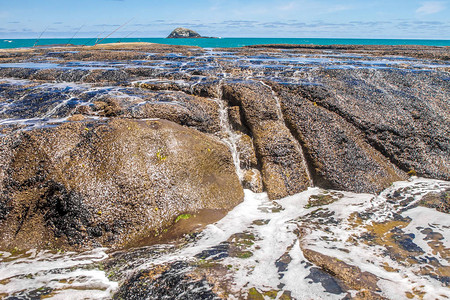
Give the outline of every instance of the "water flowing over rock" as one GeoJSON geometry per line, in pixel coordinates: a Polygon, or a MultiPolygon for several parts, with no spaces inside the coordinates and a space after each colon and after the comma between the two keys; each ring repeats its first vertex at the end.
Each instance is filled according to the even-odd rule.
{"type": "Polygon", "coordinates": [[[310,180],[300,145],[298,143],[284,123],[277,100],[272,94],[270,88],[259,83],[234,83],[230,84],[225,84],[223,88],[223,97],[229,101],[231,105],[236,105],[242,109],[245,122],[248,126],[254,139],[255,148],[261,164],[263,180],[270,198],[277,199],[303,191],[310,185],[310,180]]]}

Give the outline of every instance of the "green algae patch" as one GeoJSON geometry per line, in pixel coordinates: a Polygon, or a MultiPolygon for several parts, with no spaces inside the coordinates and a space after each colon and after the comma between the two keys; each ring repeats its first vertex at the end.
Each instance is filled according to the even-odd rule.
{"type": "Polygon", "coordinates": [[[235,256],[241,259],[245,259],[249,258],[253,256],[253,253],[249,251],[243,251],[241,252],[237,252],[235,256]]]}
{"type": "Polygon", "coordinates": [[[228,240],[230,247],[229,253],[230,257],[236,257],[241,259],[245,259],[249,258],[253,256],[252,252],[255,240],[257,239],[254,234],[245,232],[243,233],[237,233],[231,236],[228,240]]]}
{"type": "Polygon", "coordinates": [[[256,288],[251,288],[248,293],[247,299],[250,300],[264,300],[264,296],[260,293],[258,291],[256,288]]]}
{"type": "MultiPolygon", "coordinates": [[[[257,289],[253,287],[248,292],[247,299],[252,299],[256,300],[263,299],[277,299],[277,298],[280,291],[279,290],[259,291],[257,289]]],[[[284,291],[283,293],[278,299],[287,300],[288,300],[292,299],[289,291],[284,291]]]]}
{"type": "Polygon", "coordinates": [[[417,172],[413,169],[412,169],[408,171],[407,174],[407,175],[412,176],[417,176],[417,172]]]}
{"type": "Polygon", "coordinates": [[[167,154],[166,155],[163,149],[159,149],[156,153],[156,156],[159,161],[165,161],[167,158],[168,157],[167,154]]]}
{"type": "Polygon", "coordinates": [[[261,226],[266,225],[271,221],[267,219],[268,220],[264,220],[260,219],[262,220],[256,220],[252,222],[252,225],[261,226]]]}
{"type": "Polygon", "coordinates": [[[218,266],[218,263],[208,260],[201,259],[195,264],[193,265],[199,268],[213,268],[218,266]]]}
{"type": "Polygon", "coordinates": [[[313,195],[309,197],[308,202],[305,206],[306,210],[307,209],[314,207],[326,205],[330,204],[338,200],[343,197],[343,194],[337,192],[333,192],[323,191],[322,193],[317,195],[313,195]]]}
{"type": "Polygon", "coordinates": [[[277,295],[278,295],[278,291],[274,290],[272,290],[270,291],[264,292],[264,296],[266,296],[270,298],[271,299],[276,299],[277,295]]]}
{"type": "Polygon", "coordinates": [[[192,217],[192,215],[190,214],[182,214],[176,217],[178,218],[175,219],[175,223],[176,223],[181,220],[186,220],[192,217]]]}

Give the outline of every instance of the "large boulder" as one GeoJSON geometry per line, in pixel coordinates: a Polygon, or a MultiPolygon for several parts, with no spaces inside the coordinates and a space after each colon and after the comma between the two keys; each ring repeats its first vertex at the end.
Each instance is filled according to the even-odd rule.
{"type": "Polygon", "coordinates": [[[202,209],[230,209],[242,201],[244,196],[229,149],[216,138],[165,120],[132,120],[116,118],[105,122],[74,122],[55,127],[19,132],[0,137],[0,249],[17,248],[53,247],[78,249],[99,246],[120,247],[143,237],[156,234],[172,224],[177,215],[202,209]]]}

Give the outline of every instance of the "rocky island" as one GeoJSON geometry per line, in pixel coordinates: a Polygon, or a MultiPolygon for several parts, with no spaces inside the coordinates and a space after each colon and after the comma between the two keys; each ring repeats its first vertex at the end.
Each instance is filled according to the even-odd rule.
{"type": "Polygon", "coordinates": [[[190,29],[179,27],[175,29],[166,37],[169,38],[215,38],[213,37],[206,37],[202,36],[196,32],[190,29]]]}
{"type": "MultiPolygon", "coordinates": [[[[13,298],[62,297],[133,299],[175,298],[182,294],[186,299],[271,298],[284,299],[317,298],[386,299],[424,297],[437,298],[449,296],[448,238],[450,198],[450,76],[449,49],[444,47],[271,45],[209,50],[190,46],[173,46],[141,43],[0,50],[0,295],[13,298]]],[[[194,31],[176,29],[169,37],[200,37],[194,31]]]]}

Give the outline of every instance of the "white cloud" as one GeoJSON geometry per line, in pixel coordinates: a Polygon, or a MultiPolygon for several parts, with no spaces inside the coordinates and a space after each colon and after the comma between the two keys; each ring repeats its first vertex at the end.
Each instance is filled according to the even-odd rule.
{"type": "Polygon", "coordinates": [[[282,11],[289,11],[295,9],[297,5],[296,4],[295,2],[291,2],[289,3],[288,3],[284,5],[279,7],[278,9],[282,11]]]}
{"type": "Polygon", "coordinates": [[[353,7],[349,5],[333,5],[335,6],[331,6],[326,10],[330,13],[338,12],[342,11],[351,10],[353,7]]]}
{"type": "Polygon", "coordinates": [[[422,6],[417,9],[416,12],[416,13],[423,14],[434,14],[442,11],[446,9],[445,3],[441,1],[430,1],[422,3],[422,6]]]}

